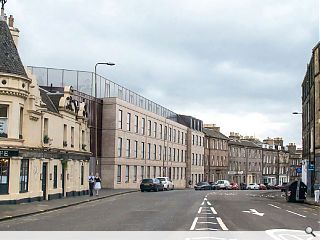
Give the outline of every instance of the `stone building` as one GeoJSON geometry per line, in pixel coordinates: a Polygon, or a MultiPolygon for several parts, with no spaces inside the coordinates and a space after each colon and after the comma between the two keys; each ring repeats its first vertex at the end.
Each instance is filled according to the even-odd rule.
{"type": "Polygon", "coordinates": [[[295,143],[289,143],[288,147],[289,157],[290,175],[290,181],[301,179],[302,175],[302,149],[296,147],[295,143]]]}
{"type": "MultiPolygon", "coordinates": [[[[104,187],[113,188],[139,188],[140,183],[143,178],[153,178],[163,176],[167,176],[173,181],[176,188],[184,188],[186,184],[187,155],[188,127],[178,123],[176,114],[154,103],[148,108],[134,102],[125,101],[118,97],[104,98],[103,114],[102,149],[102,155],[101,159],[102,167],[102,176],[104,180],[104,187]],[[151,107],[161,108],[161,111],[152,111],[151,107]]],[[[150,101],[139,96],[140,100],[144,102],[150,101]]],[[[138,95],[133,96],[138,98],[138,95]]]]}
{"type": "Polygon", "coordinates": [[[305,74],[302,84],[302,133],[303,151],[302,158],[303,156],[303,161],[307,166],[307,179],[308,193],[312,195],[314,191],[314,184],[320,184],[320,73],[320,64],[319,51],[320,43],[316,43],[318,44],[312,49],[312,55],[305,74]]]}
{"type": "Polygon", "coordinates": [[[220,132],[220,128],[215,126],[214,124],[205,124],[203,130],[205,134],[205,145],[204,143],[205,151],[205,180],[213,182],[224,179],[228,179],[228,174],[236,173],[234,172],[228,171],[229,160],[228,151],[228,142],[229,138],[224,135],[220,132]]]}
{"type": "Polygon", "coordinates": [[[14,26],[14,18],[10,16],[8,25],[3,13],[0,19],[0,203],[17,203],[36,200],[47,199],[86,194],[88,189],[87,178],[89,169],[88,161],[90,157],[89,139],[86,137],[90,134],[86,119],[86,104],[72,101],[73,92],[71,87],[66,87],[62,94],[51,94],[38,86],[37,79],[23,67],[16,46],[18,42],[19,31],[14,26]],[[13,34],[13,40],[10,30],[13,34]]]}

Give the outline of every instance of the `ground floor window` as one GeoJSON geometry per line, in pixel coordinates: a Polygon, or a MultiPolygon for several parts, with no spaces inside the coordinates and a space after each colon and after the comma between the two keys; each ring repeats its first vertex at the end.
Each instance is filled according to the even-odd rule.
{"type": "Polygon", "coordinates": [[[125,180],[126,183],[130,182],[129,181],[129,172],[130,170],[129,166],[126,166],[125,180]]]}
{"type": "Polygon", "coordinates": [[[121,165],[118,165],[117,172],[117,182],[120,183],[121,183],[121,165]]]}
{"type": "MultiPolygon", "coordinates": [[[[53,180],[53,188],[56,189],[57,187],[57,165],[54,165],[54,169],[53,180]]],[[[82,184],[83,186],[83,181],[81,178],[82,184]]]]}
{"type": "Polygon", "coordinates": [[[84,185],[84,166],[82,162],[81,167],[81,185],[84,185]]]}
{"type": "Polygon", "coordinates": [[[20,193],[27,192],[28,192],[28,182],[29,164],[29,160],[27,159],[23,159],[21,160],[20,171],[20,193]]]}
{"type": "Polygon", "coordinates": [[[0,159],[0,194],[8,194],[9,178],[9,159],[0,159]]]}

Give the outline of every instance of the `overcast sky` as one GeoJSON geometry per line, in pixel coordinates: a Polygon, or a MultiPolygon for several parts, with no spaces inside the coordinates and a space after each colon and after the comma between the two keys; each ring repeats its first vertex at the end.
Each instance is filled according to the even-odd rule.
{"type": "Polygon", "coordinates": [[[99,73],[116,82],[129,88],[175,112],[194,116],[208,123],[214,123],[221,127],[221,131],[228,136],[231,131],[260,138],[273,137],[283,137],[285,143],[294,142],[301,146],[301,115],[292,115],[292,111],[301,111],[301,85],[313,48],[319,40],[319,5],[317,0],[163,0],[156,1],[146,0],[27,0],[9,0],[6,6],[6,14],[14,14],[16,25],[21,31],[19,49],[24,65],[41,66],[93,71],[95,63],[99,61],[113,61],[117,66],[106,69],[99,67],[99,73]]]}

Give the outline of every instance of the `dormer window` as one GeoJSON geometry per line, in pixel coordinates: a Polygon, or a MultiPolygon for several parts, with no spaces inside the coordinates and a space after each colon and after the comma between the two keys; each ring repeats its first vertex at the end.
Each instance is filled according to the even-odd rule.
{"type": "Polygon", "coordinates": [[[8,136],[7,123],[8,125],[8,105],[4,105],[0,104],[0,137],[5,138],[9,137],[8,136]]]}

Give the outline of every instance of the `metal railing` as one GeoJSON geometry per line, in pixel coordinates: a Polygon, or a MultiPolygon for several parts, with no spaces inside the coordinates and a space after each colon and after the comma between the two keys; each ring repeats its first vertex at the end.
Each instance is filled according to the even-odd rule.
{"type": "MultiPolygon", "coordinates": [[[[86,94],[91,96],[95,96],[95,90],[94,85],[95,77],[93,72],[62,69],[48,68],[42,67],[28,66],[28,68],[32,74],[36,76],[39,86],[49,86],[58,87],[71,86],[78,91],[86,94]]],[[[100,98],[116,97],[134,105],[161,116],[172,120],[177,122],[177,114],[166,108],[114,82],[104,77],[97,74],[97,97],[100,98]]]]}

